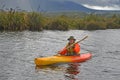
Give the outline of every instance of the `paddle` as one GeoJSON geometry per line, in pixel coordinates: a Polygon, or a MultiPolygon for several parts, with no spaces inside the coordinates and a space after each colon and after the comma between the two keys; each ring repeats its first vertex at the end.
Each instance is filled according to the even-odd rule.
{"type": "MultiPolygon", "coordinates": [[[[89,36],[85,36],[84,38],[76,42],[65,48],[66,49],[67,49],[78,43],[79,43],[87,38],[89,36]]],[[[56,54],[59,55],[60,51],[59,53],[56,54]]],[[[63,48],[62,52],[64,50],[63,48]]]]}

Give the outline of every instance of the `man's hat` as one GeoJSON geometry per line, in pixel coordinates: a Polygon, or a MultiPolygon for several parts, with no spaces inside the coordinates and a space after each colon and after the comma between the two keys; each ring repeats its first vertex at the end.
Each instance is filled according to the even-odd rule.
{"type": "Polygon", "coordinates": [[[72,40],[70,39],[75,40],[77,40],[73,37],[75,36],[71,36],[66,40],[72,40]]]}

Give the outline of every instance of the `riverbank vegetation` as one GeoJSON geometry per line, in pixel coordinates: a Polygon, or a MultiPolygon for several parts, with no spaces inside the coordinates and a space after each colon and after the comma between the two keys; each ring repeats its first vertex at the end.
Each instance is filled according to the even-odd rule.
{"type": "Polygon", "coordinates": [[[33,31],[50,30],[65,30],[63,31],[72,29],[85,30],[91,30],[108,29],[119,29],[120,27],[120,14],[118,15],[114,14],[110,16],[94,14],[93,13],[84,15],[85,16],[75,15],[75,16],[73,15],[69,16],[65,14],[63,14],[55,16],[47,16],[42,13],[34,12],[18,12],[14,10],[11,10],[7,11],[1,11],[0,14],[0,31],[19,31],[28,30],[33,31]]]}

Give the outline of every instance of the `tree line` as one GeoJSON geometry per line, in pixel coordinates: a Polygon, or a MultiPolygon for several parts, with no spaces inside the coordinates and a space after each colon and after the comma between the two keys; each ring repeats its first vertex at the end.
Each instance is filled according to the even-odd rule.
{"type": "Polygon", "coordinates": [[[36,12],[20,12],[12,10],[8,11],[1,11],[0,14],[0,31],[22,31],[27,30],[34,31],[51,30],[62,30],[64,31],[73,29],[82,30],[93,30],[110,29],[119,29],[120,27],[120,15],[113,14],[113,15],[108,17],[108,16],[94,14],[90,13],[92,14],[87,14],[86,16],[76,17],[72,17],[65,15],[61,15],[48,17],[43,14],[36,12]]]}

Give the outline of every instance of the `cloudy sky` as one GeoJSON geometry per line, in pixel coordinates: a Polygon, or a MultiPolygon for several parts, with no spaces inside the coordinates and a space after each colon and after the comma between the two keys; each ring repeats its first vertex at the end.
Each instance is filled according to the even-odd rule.
{"type": "MultiPolygon", "coordinates": [[[[81,4],[86,7],[89,8],[99,10],[119,10],[120,12],[120,0],[45,0],[43,1],[47,1],[45,2],[50,1],[62,1],[62,2],[66,1],[70,1],[75,2],[79,4],[81,4]]],[[[0,8],[2,8],[5,4],[5,7],[13,7],[18,6],[22,9],[28,10],[29,9],[33,9],[31,7],[31,3],[29,2],[33,0],[1,0],[0,1],[0,8]]],[[[36,0],[34,0],[33,1],[38,1],[36,0]]],[[[38,0],[39,1],[40,3],[40,0],[38,0]]],[[[41,0],[42,2],[43,0],[41,0]]]]}
{"type": "Polygon", "coordinates": [[[68,1],[73,1],[83,5],[84,6],[88,8],[100,10],[120,10],[120,0],[70,0],[68,1]]]}

